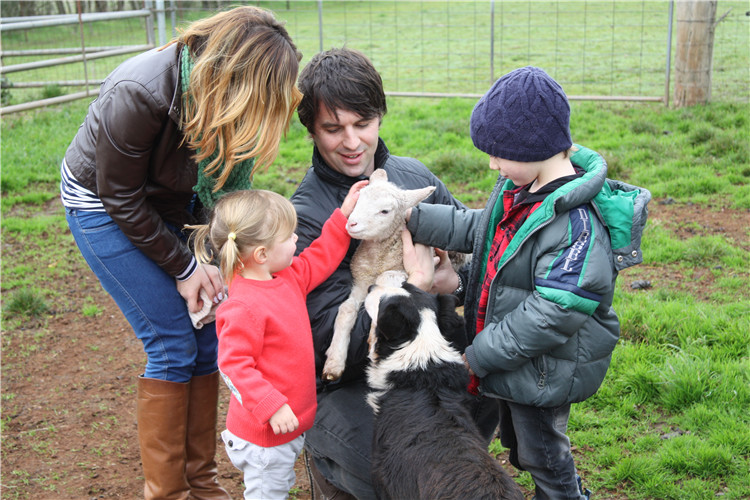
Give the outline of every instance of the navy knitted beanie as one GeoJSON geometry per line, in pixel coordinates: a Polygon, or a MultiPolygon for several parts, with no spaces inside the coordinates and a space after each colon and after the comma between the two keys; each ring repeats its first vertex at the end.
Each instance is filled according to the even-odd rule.
{"type": "Polygon", "coordinates": [[[567,98],[560,85],[545,72],[539,68],[528,66],[513,71],[501,77],[477,103],[472,112],[470,124],[471,136],[475,147],[489,155],[508,160],[523,162],[542,161],[570,148],[572,144],[569,126],[570,110],[567,98]]]}

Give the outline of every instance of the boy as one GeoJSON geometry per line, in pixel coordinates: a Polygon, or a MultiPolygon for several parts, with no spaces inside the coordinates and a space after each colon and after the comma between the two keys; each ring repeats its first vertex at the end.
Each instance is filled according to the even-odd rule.
{"type": "Polygon", "coordinates": [[[500,434],[502,444],[510,449],[510,461],[517,467],[529,471],[536,484],[536,500],[588,498],[589,492],[581,487],[566,434],[570,405],[594,394],[605,376],[619,333],[619,321],[611,306],[618,270],[641,262],[640,239],[646,220],[649,191],[606,179],[606,163],[598,153],[572,144],[569,126],[570,107],[561,87],[541,69],[526,66],[501,77],[475,106],[471,118],[471,135],[475,146],[490,155],[490,168],[501,174],[484,210],[460,210],[450,207],[421,204],[413,210],[408,225],[416,242],[474,254],[467,281],[464,311],[471,344],[464,357],[473,378],[472,390],[500,400],[500,434]]]}

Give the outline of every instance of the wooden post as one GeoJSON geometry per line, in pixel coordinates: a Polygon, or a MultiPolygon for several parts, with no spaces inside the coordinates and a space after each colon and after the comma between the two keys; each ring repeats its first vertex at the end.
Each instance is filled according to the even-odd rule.
{"type": "Polygon", "coordinates": [[[677,32],[675,66],[675,88],[674,101],[676,108],[706,103],[710,101],[712,62],[717,4],[716,0],[677,0],[677,32]]]}

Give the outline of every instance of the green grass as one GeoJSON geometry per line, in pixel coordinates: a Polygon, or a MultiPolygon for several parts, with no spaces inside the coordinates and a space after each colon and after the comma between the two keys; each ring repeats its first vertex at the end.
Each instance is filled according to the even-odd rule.
{"type": "Polygon", "coordinates": [[[13,292],[5,303],[3,309],[3,314],[10,316],[15,316],[38,317],[49,311],[49,307],[42,293],[39,290],[22,288],[13,292]]]}
{"type": "MultiPolygon", "coordinates": [[[[679,207],[694,204],[709,210],[730,210],[749,221],[740,234],[706,233],[689,219],[677,227],[669,221],[650,220],[643,238],[644,264],[619,280],[614,306],[622,324],[622,338],[615,350],[608,375],[596,396],[572,408],[569,432],[580,471],[598,499],[615,492],[633,499],[738,499],[750,496],[750,251],[750,106],[740,102],[720,102],[678,110],[658,104],[571,102],[573,140],[604,154],[611,176],[648,188],[654,196],[652,206],[671,198],[679,207]],[[669,274],[672,286],[634,292],[624,281],[650,269],[657,280],[669,274]],[[690,282],[700,279],[700,297],[690,282]]],[[[85,115],[88,102],[79,101],[62,106],[2,117],[1,136],[2,285],[3,331],[18,328],[31,318],[43,318],[71,306],[64,295],[47,285],[70,272],[69,261],[80,258],[66,230],[64,215],[52,202],[58,195],[59,167],[64,152],[85,115]]],[[[482,206],[497,177],[487,168],[488,158],[473,147],[468,131],[473,99],[391,98],[380,134],[394,154],[418,157],[466,204],[482,206]]],[[[290,196],[310,163],[311,142],[296,118],[272,168],[257,174],[254,185],[290,196]]],[[[360,19],[369,12],[366,2],[328,4],[328,19],[349,19],[341,32],[327,31],[326,46],[376,44],[362,39],[371,28],[360,19]]],[[[317,50],[317,31],[301,21],[303,2],[295,2],[297,13],[282,13],[307,58],[317,50]]],[[[418,77],[396,71],[393,56],[376,56],[376,66],[383,69],[386,86],[418,77]]],[[[508,64],[521,65],[528,47],[509,40],[512,30],[504,32],[501,47],[508,64]]],[[[43,338],[30,337],[25,348],[3,354],[3,377],[15,358],[22,359],[43,344],[43,338]]],[[[3,484],[40,480],[25,470],[8,470],[3,472],[3,484]]],[[[74,305],[84,317],[102,313],[92,301],[74,305]]],[[[618,78],[630,78],[624,59],[608,70],[618,78]]],[[[501,2],[503,10],[540,8],[541,1],[530,7],[517,2],[501,2]]],[[[381,35],[376,42],[393,51],[394,37],[381,35]]],[[[747,59],[732,59],[734,66],[746,76],[747,59]]],[[[452,20],[470,23],[471,9],[452,20]]],[[[526,472],[517,480],[527,488],[533,485],[526,472]]],[[[415,6],[402,2],[393,8],[405,12],[415,6]]],[[[436,68],[445,68],[446,60],[428,60],[436,68]]],[[[386,24],[391,13],[374,12],[386,24]]],[[[427,76],[424,85],[430,91],[434,76],[427,76]]],[[[536,37],[540,26],[524,26],[536,37]]],[[[444,44],[449,37],[444,33],[433,43],[444,44]]],[[[492,450],[499,453],[503,448],[495,441],[492,450]]],[[[409,38],[399,40],[402,52],[409,38]]],[[[437,25],[440,19],[421,18],[437,25]]],[[[608,2],[609,10],[622,8],[608,2]]],[[[4,405],[13,398],[2,396],[4,405]]]]}
{"type": "MultiPolygon", "coordinates": [[[[698,225],[688,220],[680,227],[696,231],[693,237],[677,237],[674,226],[651,219],[643,238],[644,266],[681,274],[688,280],[702,270],[715,279],[706,281],[701,298],[693,295],[690,287],[674,286],[633,293],[620,278],[614,306],[620,318],[623,337],[615,350],[609,373],[597,395],[572,408],[569,433],[576,450],[576,461],[590,488],[604,497],[616,489],[631,498],[709,499],[718,493],[728,500],[750,496],[750,314],[748,230],[743,234],[700,234],[698,225]]],[[[573,140],[601,151],[611,166],[611,175],[652,190],[655,204],[670,197],[678,204],[692,203],[716,210],[724,207],[746,215],[750,209],[748,146],[749,126],[747,105],[718,103],[679,111],[652,104],[602,104],[573,102],[573,140]]],[[[65,233],[63,213],[49,210],[49,200],[57,195],[60,161],[86,110],[84,102],[2,118],[2,224],[4,241],[25,241],[25,251],[2,262],[4,327],[13,327],[43,302],[53,310],[66,298],[42,291],[44,283],[64,273],[66,259],[79,258],[65,233]]],[[[473,148],[467,129],[473,101],[457,99],[392,99],[380,133],[394,153],[419,157],[465,202],[481,207],[496,178],[487,167],[487,157],[473,148]]],[[[302,126],[295,121],[274,165],[255,179],[255,187],[272,189],[289,197],[308,167],[311,145],[302,126]]],[[[86,301],[79,307],[83,316],[100,314],[95,304],[86,301]]],[[[518,482],[531,487],[529,474],[521,474],[518,482]]]]}

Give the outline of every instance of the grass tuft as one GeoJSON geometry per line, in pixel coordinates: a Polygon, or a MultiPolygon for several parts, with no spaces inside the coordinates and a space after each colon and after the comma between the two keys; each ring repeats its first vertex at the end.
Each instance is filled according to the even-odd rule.
{"type": "Polygon", "coordinates": [[[40,317],[49,311],[49,306],[46,301],[43,293],[33,288],[29,289],[23,288],[12,293],[10,297],[4,305],[3,310],[3,316],[13,317],[18,316],[32,318],[40,317]]]}

